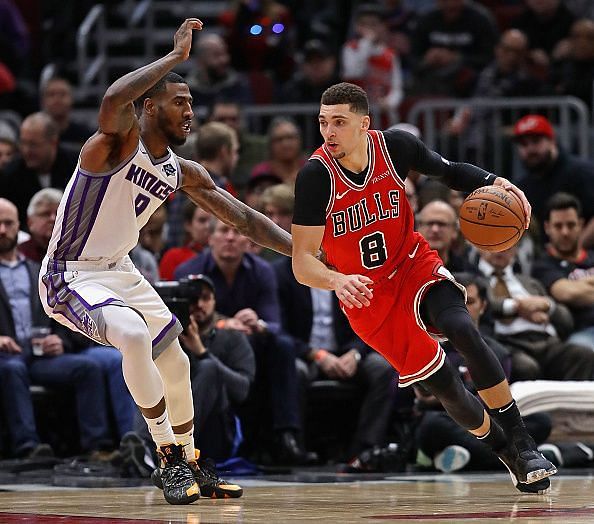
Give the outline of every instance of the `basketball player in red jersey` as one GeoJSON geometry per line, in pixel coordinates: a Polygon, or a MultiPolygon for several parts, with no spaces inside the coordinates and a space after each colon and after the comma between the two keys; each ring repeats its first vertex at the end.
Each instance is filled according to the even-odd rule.
{"type": "Polygon", "coordinates": [[[322,94],[319,122],[324,142],[299,173],[296,183],[295,210],[292,229],[293,245],[293,270],[298,281],[306,285],[335,291],[353,328],[363,340],[382,354],[399,372],[399,387],[419,383],[436,396],[453,419],[492,448],[509,470],[515,486],[522,492],[541,493],[550,487],[549,478],[557,469],[539,453],[521,418],[500,364],[475,327],[465,305],[465,292],[443,265],[438,255],[414,229],[414,216],[405,195],[404,180],[411,169],[438,179],[453,189],[468,191],[487,185],[497,185],[514,192],[520,198],[528,218],[531,209],[522,191],[508,181],[469,164],[448,162],[409,133],[397,130],[381,132],[371,130],[367,95],[354,84],[342,83],[331,87],[322,94]],[[457,373],[450,368],[438,339],[449,339],[465,358],[480,396],[488,408],[488,414],[477,399],[465,389],[457,373]],[[326,255],[326,266],[316,257],[321,248],[326,255]]]}

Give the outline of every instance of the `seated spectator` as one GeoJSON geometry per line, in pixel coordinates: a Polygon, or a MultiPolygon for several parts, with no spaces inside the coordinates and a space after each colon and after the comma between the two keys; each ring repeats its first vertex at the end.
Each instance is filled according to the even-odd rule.
{"type": "Polygon", "coordinates": [[[512,27],[519,29],[527,35],[529,41],[530,59],[539,68],[544,76],[548,71],[551,61],[559,51],[559,47],[563,45],[563,41],[568,36],[575,17],[562,0],[526,0],[527,10],[516,19],[511,22],[512,27]]]}
{"type": "Polygon", "coordinates": [[[371,103],[378,106],[383,110],[393,111],[397,108],[403,98],[403,84],[402,73],[399,59],[394,50],[387,45],[388,33],[388,27],[384,17],[384,11],[381,7],[374,4],[362,4],[357,9],[354,15],[354,38],[345,43],[342,50],[342,72],[341,76],[344,81],[351,82],[361,86],[367,93],[371,103]]]}
{"type": "Polygon", "coordinates": [[[28,229],[31,236],[28,240],[18,245],[18,251],[28,259],[40,264],[45,256],[53,230],[58,209],[63,193],[62,191],[51,188],[46,188],[37,192],[31,200],[27,208],[27,213],[28,229]]]}
{"type": "MultiPolygon", "coordinates": [[[[417,444],[420,450],[431,459],[435,468],[444,472],[450,472],[466,468],[476,470],[501,469],[501,463],[492,450],[460,427],[443,411],[438,400],[422,388],[415,386],[416,404],[423,414],[416,435],[417,444]]],[[[476,325],[480,325],[480,320],[488,306],[487,285],[482,278],[469,273],[456,274],[456,280],[467,289],[467,308],[476,325]]],[[[538,444],[543,443],[548,437],[551,430],[551,421],[548,415],[540,413],[524,417],[527,428],[538,444]]],[[[446,364],[457,368],[467,389],[476,394],[476,390],[468,372],[465,361],[449,342],[443,344],[447,357],[446,364]]],[[[498,358],[508,378],[510,369],[508,352],[495,340],[481,332],[482,336],[498,358]]]]}
{"type": "Polygon", "coordinates": [[[337,62],[336,57],[327,44],[319,39],[313,39],[306,42],[303,49],[303,58],[297,71],[283,87],[278,102],[283,103],[313,103],[318,104],[322,94],[327,88],[340,81],[337,72],[337,62]]]}
{"type": "MultiPolygon", "coordinates": [[[[364,344],[353,332],[346,317],[340,308],[338,299],[332,291],[306,287],[298,282],[293,274],[290,257],[283,257],[273,261],[279,285],[278,289],[283,330],[289,335],[298,355],[307,366],[306,376],[309,383],[324,378],[359,385],[363,399],[358,417],[357,428],[351,442],[350,453],[352,457],[369,448],[385,445],[397,375],[391,366],[383,357],[364,344]]],[[[293,213],[292,191],[283,184],[271,188],[264,193],[265,212],[275,223],[290,232],[293,213]],[[284,196],[284,212],[271,212],[279,209],[280,196],[284,196]]]]}
{"type": "Polygon", "coordinates": [[[464,255],[460,255],[453,250],[456,239],[459,235],[458,228],[458,221],[456,213],[452,206],[446,202],[439,200],[434,200],[425,205],[418,214],[417,219],[417,223],[418,231],[422,234],[429,244],[430,248],[437,251],[443,261],[446,268],[453,272],[462,271],[469,269],[469,263],[464,255]]]}
{"type": "Polygon", "coordinates": [[[4,121],[0,121],[0,173],[6,165],[12,161],[17,151],[17,139],[16,134],[10,125],[4,121]]]}
{"type": "Polygon", "coordinates": [[[186,200],[184,204],[183,215],[184,230],[186,235],[186,239],[183,246],[179,247],[173,247],[164,252],[159,264],[159,272],[161,280],[173,280],[175,269],[182,263],[200,253],[207,244],[210,231],[211,214],[203,209],[190,200],[186,200]]]}
{"type": "Polygon", "coordinates": [[[200,127],[198,132],[196,156],[197,160],[209,173],[214,182],[220,187],[235,195],[237,193],[230,180],[230,178],[238,162],[239,156],[239,145],[236,131],[231,127],[226,124],[219,122],[210,122],[200,127]]]}
{"type": "Polygon", "coordinates": [[[216,101],[211,108],[208,120],[226,124],[236,131],[239,142],[239,159],[236,167],[234,171],[231,175],[231,181],[234,187],[242,194],[249,179],[251,171],[256,164],[262,161],[266,158],[266,137],[251,133],[246,129],[242,114],[240,104],[232,100],[220,98],[216,101]]]}
{"type": "Polygon", "coordinates": [[[489,12],[476,3],[463,0],[438,0],[436,7],[419,16],[418,22],[411,39],[414,74],[413,87],[415,94],[458,96],[467,96],[471,94],[478,74],[491,60],[497,39],[497,29],[493,18],[489,12]]]}
{"type": "MultiPolygon", "coordinates": [[[[293,187],[287,184],[275,184],[265,189],[261,196],[259,203],[261,211],[277,225],[290,233],[291,230],[294,202],[294,191],[293,187]]],[[[277,260],[285,257],[269,249],[261,249],[256,253],[261,257],[269,261],[277,260]]]]}
{"type": "Polygon", "coordinates": [[[569,154],[558,146],[555,139],[555,133],[551,124],[546,118],[540,115],[527,115],[516,122],[512,131],[522,169],[520,173],[514,174],[514,181],[525,193],[532,206],[533,216],[539,221],[541,229],[546,218],[546,204],[551,194],[563,192],[574,195],[580,202],[586,223],[581,241],[586,248],[594,245],[594,206],[594,163],[590,161],[569,154]]]}
{"type": "Polygon", "coordinates": [[[21,156],[16,158],[4,168],[4,172],[0,179],[4,195],[16,205],[19,211],[19,220],[22,225],[26,223],[26,211],[29,203],[34,194],[43,188],[52,187],[63,190],[72,175],[77,164],[77,153],[66,149],[59,145],[59,130],[56,123],[46,113],[34,113],[23,120],[20,130],[20,142],[19,147],[21,156]]]}
{"type": "Polygon", "coordinates": [[[558,193],[549,200],[545,217],[545,230],[549,238],[545,253],[541,258],[536,260],[533,269],[533,276],[542,282],[549,293],[557,301],[569,307],[574,316],[576,331],[569,337],[568,342],[585,346],[594,351],[594,250],[586,250],[581,246],[580,237],[584,222],[579,201],[570,194],[558,193]]]}
{"type": "Polygon", "coordinates": [[[300,130],[297,126],[291,119],[284,117],[276,117],[271,123],[268,130],[268,139],[269,155],[268,159],[254,166],[251,173],[251,178],[255,178],[263,175],[269,175],[276,176],[284,183],[294,186],[295,181],[297,174],[306,161],[302,151],[302,139],[300,130]]]}
{"type": "MultiPolygon", "coordinates": [[[[197,134],[195,158],[208,172],[216,185],[237,197],[237,192],[230,179],[237,165],[239,154],[239,148],[236,130],[223,122],[208,122],[199,128],[197,134]]],[[[177,247],[186,242],[186,236],[185,223],[183,217],[185,204],[190,200],[183,192],[177,192],[171,200],[167,209],[168,246],[177,247]]]]}
{"type": "Polygon", "coordinates": [[[280,315],[277,292],[277,283],[274,271],[269,263],[248,252],[249,240],[233,228],[217,219],[213,219],[209,241],[210,250],[206,250],[179,266],[174,273],[176,279],[192,274],[204,274],[211,278],[215,285],[218,311],[229,318],[225,323],[225,327],[239,330],[247,334],[256,356],[257,372],[254,390],[257,413],[256,420],[246,424],[246,440],[252,444],[262,444],[263,435],[258,435],[266,426],[264,413],[271,413],[274,436],[275,458],[278,462],[296,464],[306,462],[307,456],[302,447],[294,348],[290,342],[281,336],[280,315]]]}
{"type": "Polygon", "coordinates": [[[194,104],[202,106],[211,106],[219,95],[232,99],[242,104],[247,104],[251,102],[252,95],[247,78],[231,67],[230,56],[227,44],[221,36],[213,33],[200,35],[195,47],[196,55],[195,66],[187,76],[187,82],[194,100],[194,104]]]}
{"type": "Polygon", "coordinates": [[[202,453],[218,462],[226,460],[235,454],[241,435],[237,431],[235,409],[247,399],[251,383],[255,379],[256,367],[253,351],[245,334],[233,329],[222,329],[217,326],[217,320],[221,318],[216,312],[215,290],[213,281],[205,275],[199,275],[191,282],[199,284],[196,295],[190,304],[190,324],[180,337],[183,349],[187,352],[190,359],[190,371],[194,408],[195,443],[202,453]]]}
{"type": "Polygon", "coordinates": [[[570,334],[573,326],[573,320],[569,311],[563,304],[559,304],[547,295],[542,285],[536,279],[514,272],[514,261],[517,250],[515,246],[502,252],[481,252],[481,258],[478,264],[479,271],[489,279],[489,299],[495,321],[494,333],[498,340],[510,350],[512,362],[511,380],[515,381],[520,380],[589,380],[594,378],[594,353],[587,347],[561,341],[570,334]]]}
{"type": "Polygon", "coordinates": [[[104,377],[100,366],[93,360],[81,354],[68,353],[73,349],[72,339],[67,329],[50,320],[45,313],[38,297],[37,284],[40,266],[18,254],[16,247],[17,234],[19,226],[17,208],[7,199],[0,199],[0,392],[4,408],[4,416],[11,442],[11,451],[16,456],[46,455],[52,453],[51,447],[41,445],[36,427],[30,390],[30,383],[51,387],[73,387],[75,391],[81,449],[94,459],[103,457],[101,452],[111,446],[109,431],[104,377]],[[33,327],[44,327],[43,332],[33,332],[33,327]]]}
{"type": "Polygon", "coordinates": [[[262,210],[262,194],[269,188],[276,185],[282,184],[282,180],[274,174],[262,173],[252,178],[251,177],[246,188],[245,196],[244,200],[247,205],[258,210],[262,210]]]}
{"type": "MultiPolygon", "coordinates": [[[[542,81],[531,73],[528,67],[528,40],[525,34],[516,29],[509,29],[502,34],[495,48],[495,60],[485,67],[480,73],[475,87],[472,93],[472,97],[481,98],[535,96],[541,92],[542,81]]],[[[455,113],[452,119],[447,123],[447,131],[453,135],[459,135],[466,131],[466,142],[469,147],[476,147],[475,141],[479,138],[475,134],[485,131],[480,126],[485,124],[481,121],[493,114],[490,110],[465,107],[455,113]]]]}
{"type": "Polygon", "coordinates": [[[557,56],[552,66],[551,79],[555,92],[561,95],[575,96],[583,100],[591,110],[593,106],[594,62],[594,21],[589,19],[579,19],[572,24],[567,47],[561,56],[557,56]]]}
{"type": "Polygon", "coordinates": [[[64,78],[58,77],[54,77],[45,81],[41,88],[41,109],[55,121],[59,129],[59,140],[61,144],[67,145],[77,149],[81,147],[84,143],[96,130],[80,122],[77,122],[72,119],[72,110],[73,102],[72,87],[69,81],[64,78]]]}

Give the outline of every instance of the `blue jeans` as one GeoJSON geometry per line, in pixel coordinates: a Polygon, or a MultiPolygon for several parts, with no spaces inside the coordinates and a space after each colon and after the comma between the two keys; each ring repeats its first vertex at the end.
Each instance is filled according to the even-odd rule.
{"type": "Polygon", "coordinates": [[[594,352],[594,326],[592,327],[588,327],[574,333],[568,338],[567,342],[587,347],[594,352]]]}
{"type": "Polygon", "coordinates": [[[19,454],[39,444],[39,437],[36,430],[33,408],[29,387],[31,383],[53,388],[74,387],[75,393],[81,446],[84,451],[90,451],[108,445],[110,441],[106,404],[106,395],[102,372],[99,366],[86,356],[75,354],[64,354],[52,357],[37,357],[30,360],[28,366],[22,354],[17,355],[0,353],[0,390],[4,407],[5,418],[14,453],[19,454]]]}
{"type": "Polygon", "coordinates": [[[88,357],[98,364],[101,368],[106,381],[109,394],[109,400],[115,419],[120,439],[127,432],[132,431],[133,427],[136,406],[124,380],[122,369],[122,356],[119,350],[113,347],[99,346],[95,346],[84,349],[79,353],[88,357]]]}

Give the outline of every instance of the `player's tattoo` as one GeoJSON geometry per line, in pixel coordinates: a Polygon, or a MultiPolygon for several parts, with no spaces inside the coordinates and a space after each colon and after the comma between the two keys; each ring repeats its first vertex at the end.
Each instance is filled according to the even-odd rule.
{"type": "Polygon", "coordinates": [[[180,163],[184,177],[181,189],[197,204],[227,224],[235,227],[238,231],[258,244],[289,256],[291,255],[292,245],[290,234],[275,224],[261,213],[251,208],[214,184],[205,168],[198,163],[179,158],[180,163]]]}

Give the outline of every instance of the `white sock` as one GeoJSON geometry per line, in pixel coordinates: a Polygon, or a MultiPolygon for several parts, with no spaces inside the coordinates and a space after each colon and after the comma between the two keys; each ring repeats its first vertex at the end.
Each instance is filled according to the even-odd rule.
{"type": "Polygon", "coordinates": [[[158,447],[168,444],[176,444],[176,438],[173,432],[171,424],[168,417],[167,410],[165,410],[159,417],[150,419],[151,418],[144,417],[152,437],[158,447]]]}
{"type": "Polygon", "coordinates": [[[196,457],[195,452],[193,432],[193,427],[190,431],[183,433],[175,433],[176,442],[183,445],[186,458],[186,460],[191,461],[195,460],[196,457]]]}

